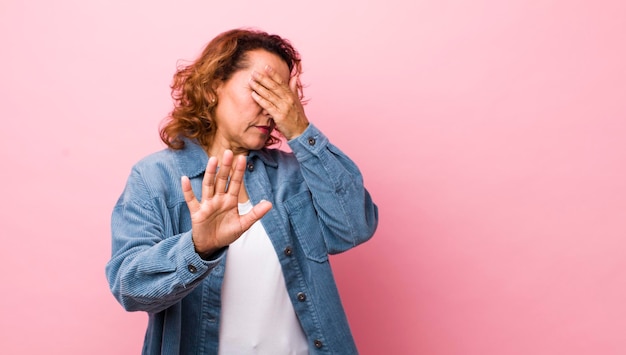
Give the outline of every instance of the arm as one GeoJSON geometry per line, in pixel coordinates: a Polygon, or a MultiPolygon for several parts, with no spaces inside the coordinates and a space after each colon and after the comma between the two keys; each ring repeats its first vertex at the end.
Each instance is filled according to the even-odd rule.
{"type": "Polygon", "coordinates": [[[324,134],[311,124],[300,136],[288,142],[299,163],[302,174],[311,193],[315,209],[316,209],[328,251],[332,254],[344,251],[368,240],[373,234],[376,229],[378,221],[378,210],[370,195],[364,186],[362,176],[357,166],[343,153],[336,147],[330,143],[324,134]]]}
{"type": "Polygon", "coordinates": [[[272,67],[266,66],[264,72],[252,71],[249,83],[252,90],[251,97],[270,114],[276,125],[276,129],[286,137],[301,166],[302,173],[311,193],[326,245],[329,253],[339,253],[367,240],[372,236],[377,226],[378,218],[377,208],[363,184],[362,176],[356,165],[327,139],[319,130],[309,123],[298,95],[299,78],[295,75],[286,81],[272,67]]]}
{"type": "Polygon", "coordinates": [[[179,220],[181,216],[170,216],[168,207],[163,198],[151,196],[145,181],[137,170],[133,171],[123,194],[115,208],[112,216],[113,256],[106,269],[111,290],[121,304],[129,311],[138,310],[158,312],[178,302],[195,288],[221,260],[226,246],[236,239],[271,208],[269,201],[260,203],[248,214],[240,216],[237,209],[237,200],[246,159],[240,158],[230,177],[232,152],[228,151],[225,155],[223,169],[216,175],[217,165],[216,159],[210,159],[202,184],[202,198],[199,202],[193,193],[189,179],[185,177],[181,178],[183,194],[191,217],[191,230],[177,235],[173,235],[172,219],[179,220]],[[227,189],[225,183],[231,181],[227,189]]]}
{"type": "Polygon", "coordinates": [[[170,218],[165,202],[159,198],[150,198],[141,175],[135,170],[130,176],[125,190],[113,211],[111,223],[112,233],[112,257],[105,268],[111,291],[127,311],[137,311],[158,312],[176,303],[192,291],[209,272],[214,267],[219,263],[222,255],[216,255],[214,260],[205,261],[201,259],[194,249],[190,231],[175,235],[169,222],[170,218]]]}

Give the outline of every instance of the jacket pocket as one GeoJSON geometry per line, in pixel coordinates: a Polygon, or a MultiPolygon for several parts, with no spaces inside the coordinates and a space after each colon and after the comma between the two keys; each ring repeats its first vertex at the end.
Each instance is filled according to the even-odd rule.
{"type": "Polygon", "coordinates": [[[303,191],[291,197],[284,202],[285,208],[288,215],[291,226],[295,233],[298,242],[301,246],[306,257],[311,260],[321,263],[328,261],[328,252],[322,235],[318,217],[314,207],[311,195],[309,191],[303,191]]]}

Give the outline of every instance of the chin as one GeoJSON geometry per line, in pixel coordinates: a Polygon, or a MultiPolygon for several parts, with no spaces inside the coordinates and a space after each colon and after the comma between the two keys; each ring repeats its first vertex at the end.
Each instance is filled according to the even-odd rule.
{"type": "Polygon", "coordinates": [[[262,142],[253,144],[249,144],[247,147],[247,149],[252,151],[253,150],[259,150],[265,147],[266,140],[262,142]]]}

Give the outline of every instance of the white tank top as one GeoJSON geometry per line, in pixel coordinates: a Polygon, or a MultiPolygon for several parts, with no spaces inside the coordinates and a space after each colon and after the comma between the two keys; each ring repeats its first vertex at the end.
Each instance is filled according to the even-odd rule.
{"type": "MultiPolygon", "coordinates": [[[[308,355],[307,340],[296,315],[286,289],[283,273],[277,256],[269,237],[261,223],[258,221],[228,248],[221,297],[222,302],[219,341],[219,355],[279,354],[308,355]]],[[[253,208],[249,201],[238,206],[240,215],[247,213],[253,208]]]]}

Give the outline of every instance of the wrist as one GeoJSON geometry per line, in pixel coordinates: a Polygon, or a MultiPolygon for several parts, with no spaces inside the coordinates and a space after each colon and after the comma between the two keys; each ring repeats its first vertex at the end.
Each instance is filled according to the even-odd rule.
{"type": "Polygon", "coordinates": [[[309,123],[308,121],[300,127],[289,135],[283,134],[288,141],[290,141],[297,138],[303,134],[305,132],[309,125],[309,123]]]}
{"type": "Polygon", "coordinates": [[[194,247],[194,251],[204,260],[208,260],[212,259],[212,256],[218,252],[221,248],[219,247],[200,246],[196,241],[196,237],[192,234],[192,242],[194,247]]]}

